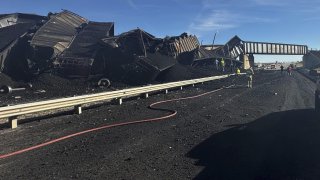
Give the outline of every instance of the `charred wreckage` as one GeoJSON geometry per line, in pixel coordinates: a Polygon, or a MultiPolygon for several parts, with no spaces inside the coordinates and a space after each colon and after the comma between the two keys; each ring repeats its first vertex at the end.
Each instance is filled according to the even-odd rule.
{"type": "Polygon", "coordinates": [[[113,22],[96,22],[90,21],[70,11],[64,10],[59,13],[50,13],[46,16],[18,13],[0,15],[0,72],[5,74],[15,79],[26,80],[36,76],[42,72],[51,71],[65,78],[107,78],[113,81],[133,81],[143,83],[154,80],[158,76],[178,63],[188,65],[209,61],[213,62],[213,59],[220,58],[224,58],[228,61],[240,66],[242,62],[235,60],[241,53],[241,40],[236,36],[229,41],[226,45],[204,46],[200,45],[197,37],[184,33],[179,36],[161,38],[157,38],[150,34],[140,29],[135,29],[115,36],[113,22]]]}

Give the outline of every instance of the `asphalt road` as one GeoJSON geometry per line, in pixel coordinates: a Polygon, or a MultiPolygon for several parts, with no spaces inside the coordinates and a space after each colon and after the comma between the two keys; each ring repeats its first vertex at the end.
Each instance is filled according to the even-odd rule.
{"type": "Polygon", "coordinates": [[[4,154],[76,132],[107,124],[129,121],[164,115],[162,111],[153,111],[145,107],[153,102],[166,99],[191,96],[209,91],[225,85],[235,84],[239,86],[214,93],[197,99],[180,101],[161,105],[161,107],[178,110],[177,116],[163,121],[125,126],[108,129],[79,136],[28,152],[4,159],[0,159],[0,179],[176,179],[320,179],[320,173],[320,130],[320,122],[313,112],[315,84],[296,72],[291,76],[283,76],[278,72],[272,71],[257,73],[254,80],[254,87],[250,89],[240,86],[246,83],[242,78],[214,82],[201,85],[196,88],[188,88],[183,91],[174,91],[166,95],[159,94],[146,99],[133,100],[125,102],[122,106],[107,105],[85,110],[82,115],[63,114],[56,117],[50,117],[21,124],[17,130],[4,129],[0,130],[0,154],[4,154]]]}

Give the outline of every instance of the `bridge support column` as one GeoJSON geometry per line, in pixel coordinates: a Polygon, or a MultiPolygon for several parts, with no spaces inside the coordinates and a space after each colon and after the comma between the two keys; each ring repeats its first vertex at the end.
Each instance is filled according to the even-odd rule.
{"type": "Polygon", "coordinates": [[[243,68],[245,69],[249,69],[250,68],[249,59],[248,55],[246,54],[241,54],[240,57],[240,61],[243,62],[243,68]]]}
{"type": "Polygon", "coordinates": [[[241,54],[240,57],[240,61],[243,62],[243,68],[245,69],[249,69],[249,68],[254,66],[254,58],[253,54],[241,54]]]}

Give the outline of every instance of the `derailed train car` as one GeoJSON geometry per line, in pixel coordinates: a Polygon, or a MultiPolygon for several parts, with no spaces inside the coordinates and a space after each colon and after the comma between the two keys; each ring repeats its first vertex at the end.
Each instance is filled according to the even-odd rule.
{"type": "Polygon", "coordinates": [[[60,58],[65,51],[70,48],[73,43],[78,35],[82,30],[84,26],[88,24],[88,20],[78,15],[66,10],[60,13],[50,15],[50,19],[41,27],[37,31],[34,35],[30,43],[33,51],[30,59],[37,64],[37,68],[41,71],[53,65],[53,62],[60,58]]]}
{"type": "Polygon", "coordinates": [[[3,72],[14,78],[23,78],[27,76],[30,72],[29,71],[31,64],[29,64],[28,58],[30,50],[29,46],[29,42],[31,39],[33,34],[39,26],[41,26],[47,19],[47,17],[30,14],[14,13],[16,14],[8,14],[0,16],[0,72],[3,72]]]}
{"type": "Polygon", "coordinates": [[[0,15],[0,70],[5,73],[17,79],[25,79],[46,71],[51,71],[67,78],[107,78],[117,81],[133,82],[136,84],[149,82],[154,80],[161,72],[165,72],[177,63],[193,65],[192,64],[205,59],[213,59],[216,55],[215,50],[207,50],[200,46],[199,42],[196,36],[191,36],[185,33],[177,36],[162,38],[157,38],[141,29],[137,29],[114,36],[114,22],[96,22],[90,21],[70,11],[64,10],[62,12],[53,14],[49,13],[47,17],[34,15],[0,15]]]}
{"type": "Polygon", "coordinates": [[[138,82],[142,82],[151,81],[156,78],[159,73],[173,66],[176,62],[174,58],[167,55],[161,52],[163,45],[163,39],[156,38],[150,34],[140,29],[136,29],[119,35],[119,36],[108,38],[103,39],[102,42],[104,46],[103,55],[106,59],[107,65],[106,69],[109,77],[113,79],[133,81],[138,82]]]}
{"type": "MultiPolygon", "coordinates": [[[[17,76],[26,77],[26,75],[38,74],[47,70],[51,70],[60,75],[67,78],[90,77],[101,76],[120,80],[133,79],[137,78],[143,81],[153,80],[159,72],[175,64],[174,59],[157,52],[155,45],[163,42],[142,30],[133,30],[114,37],[114,23],[110,22],[93,22],[69,11],[65,10],[56,14],[50,14],[48,18],[41,20],[42,24],[30,32],[34,25],[30,23],[19,23],[1,29],[2,35],[6,36],[14,28],[18,28],[17,34],[4,45],[8,50],[2,48],[1,63],[1,70],[13,68],[17,69],[13,71],[7,70],[3,71],[10,75],[12,71],[17,76]],[[23,46],[26,52],[21,53],[21,50],[12,49],[8,44],[17,39],[21,40],[24,36],[28,37],[23,42],[23,46]],[[13,51],[20,53],[10,53],[13,54],[18,54],[22,57],[18,57],[7,59],[8,54],[13,51]],[[111,47],[108,41],[112,41],[118,46],[117,48],[111,47]],[[26,73],[22,74],[17,75],[17,71],[26,73]],[[19,63],[15,63],[15,59],[20,59],[19,63]],[[16,67],[23,65],[20,69],[16,67]]],[[[18,42],[13,44],[17,46],[18,42]]]]}

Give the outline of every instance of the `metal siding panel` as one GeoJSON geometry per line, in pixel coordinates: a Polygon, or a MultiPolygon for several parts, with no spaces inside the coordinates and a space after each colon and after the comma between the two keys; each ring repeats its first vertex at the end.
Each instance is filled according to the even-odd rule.
{"type": "Polygon", "coordinates": [[[191,51],[191,47],[188,41],[188,40],[187,36],[185,39],[184,37],[184,42],[187,48],[187,51],[191,51]]]}
{"type": "Polygon", "coordinates": [[[190,52],[190,48],[186,38],[184,38],[183,41],[185,45],[187,53],[189,50],[190,52]]]}
{"type": "Polygon", "coordinates": [[[188,44],[189,44],[191,49],[190,48],[191,51],[195,49],[195,47],[193,43],[191,41],[190,37],[187,38],[188,44]]]}
{"type": "Polygon", "coordinates": [[[188,41],[188,40],[187,36],[185,39],[184,37],[184,42],[187,48],[187,51],[190,51],[191,49],[191,47],[188,41]]]}
{"type": "Polygon", "coordinates": [[[179,40],[179,44],[181,48],[181,52],[179,53],[181,53],[185,52],[185,48],[181,40],[181,38],[179,38],[178,42],[179,40]]]}
{"type": "Polygon", "coordinates": [[[76,33],[76,27],[77,27],[83,23],[86,22],[85,19],[75,14],[68,11],[63,11],[52,18],[36,32],[34,36],[31,41],[31,45],[40,46],[46,46],[53,47],[59,42],[65,41],[70,43],[73,39],[76,33]]]}
{"type": "Polygon", "coordinates": [[[196,49],[196,46],[194,42],[192,37],[189,37],[188,40],[192,48],[192,50],[196,49]]]}
{"type": "Polygon", "coordinates": [[[186,50],[186,48],[181,38],[179,38],[179,43],[181,47],[181,53],[185,52],[186,50]]]}

